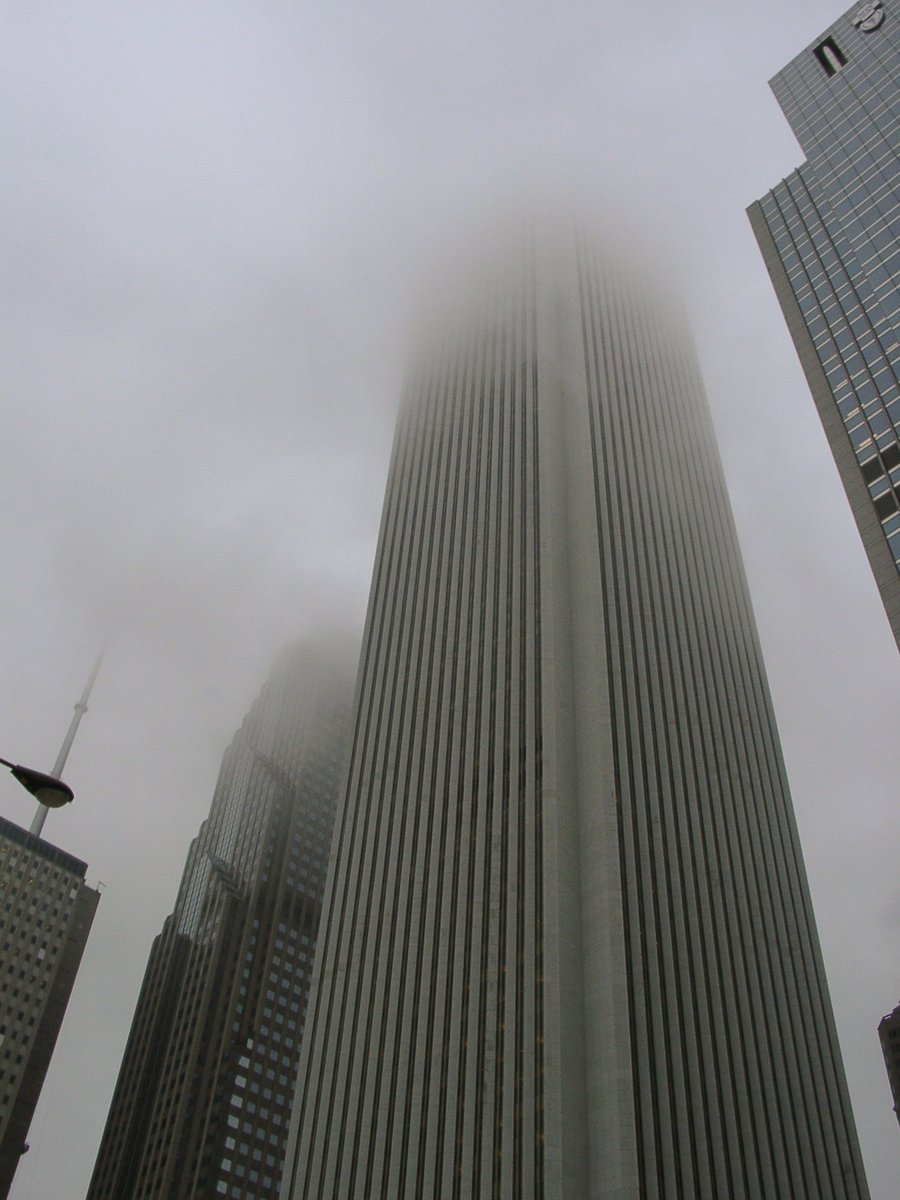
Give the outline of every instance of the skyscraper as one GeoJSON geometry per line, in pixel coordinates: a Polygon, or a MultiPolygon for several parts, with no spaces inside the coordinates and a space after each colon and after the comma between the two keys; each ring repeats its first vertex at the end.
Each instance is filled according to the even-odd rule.
{"type": "Polygon", "coordinates": [[[851,9],[771,80],[772,89],[804,151],[807,161],[747,211],[804,370],[864,544],[895,637],[900,645],[900,153],[900,6],[896,0],[870,0],[851,9]]]}
{"type": "Polygon", "coordinates": [[[778,741],[716,446],[694,359],[678,319],[578,236],[539,237],[495,272],[478,300],[412,368],[393,449],[362,654],[346,793],[339,805],[285,1174],[283,1200],[513,1200],[858,1197],[867,1196],[778,741]]]}
{"type": "Polygon", "coordinates": [[[190,849],[175,908],[152,949],[88,1195],[91,1200],[199,1200],[222,1197],[273,1200],[277,1198],[333,820],[335,795],[344,758],[355,661],[349,653],[301,648],[283,657],[224,756],[209,815],[190,849]]]}
{"type": "Polygon", "coordinates": [[[900,1003],[892,1012],[883,1017],[878,1026],[879,1037],[888,1077],[895,1113],[900,1122],[900,1003]]]}
{"type": "Polygon", "coordinates": [[[40,837],[49,807],[57,807],[72,800],[72,789],[60,780],[100,667],[98,658],[77,703],[50,776],[0,760],[39,802],[29,831],[0,817],[0,1095],[0,1200],[7,1197],[22,1154],[28,1150],[26,1139],[57,1040],[99,900],[99,891],[85,886],[86,864],[40,837]]]}
{"type": "Polygon", "coordinates": [[[0,1078],[0,1198],[7,1197],[21,1156],[26,1150],[27,1134],[52,1055],[99,900],[99,892],[85,885],[86,864],[15,824],[0,817],[0,1078]]]}

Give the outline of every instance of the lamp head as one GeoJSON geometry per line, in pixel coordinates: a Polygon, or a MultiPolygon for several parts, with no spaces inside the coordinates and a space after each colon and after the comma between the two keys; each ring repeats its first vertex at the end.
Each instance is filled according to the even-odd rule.
{"type": "Polygon", "coordinates": [[[73,790],[63,781],[45,773],[20,765],[16,765],[11,768],[11,772],[15,779],[42,804],[49,808],[59,808],[72,801],[74,797],[73,790]]]}

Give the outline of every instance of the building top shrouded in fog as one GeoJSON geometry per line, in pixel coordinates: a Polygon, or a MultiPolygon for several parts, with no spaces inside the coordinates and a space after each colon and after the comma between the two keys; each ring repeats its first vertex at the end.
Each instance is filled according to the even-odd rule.
{"type": "Polygon", "coordinates": [[[285,1174],[285,1200],[418,1200],[721,1197],[867,1197],[783,763],[716,444],[694,357],[679,320],[582,238],[574,234],[524,240],[462,316],[412,367],[393,449],[362,653],[346,792],[338,812],[285,1174]]]}
{"type": "Polygon", "coordinates": [[[197,1200],[220,1197],[277,1200],[332,828],[335,800],[344,760],[356,661],[344,646],[334,653],[302,647],[283,656],[224,756],[210,811],[190,850],[174,910],[152,949],[88,1195],[90,1200],[197,1200]]]}

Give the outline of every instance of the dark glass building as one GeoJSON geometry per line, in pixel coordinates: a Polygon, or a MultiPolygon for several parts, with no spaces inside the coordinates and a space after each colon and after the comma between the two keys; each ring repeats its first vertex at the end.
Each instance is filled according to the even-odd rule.
{"type": "Polygon", "coordinates": [[[284,656],[225,753],[208,818],[191,847],[175,908],[153,945],[89,1191],[89,1200],[252,1200],[277,1200],[333,821],[335,797],[344,760],[355,660],[351,654],[300,649],[284,656]]]}
{"type": "Polygon", "coordinates": [[[883,1017],[877,1028],[889,1081],[895,1114],[900,1122],[900,1004],[891,1013],[883,1017]]]}
{"type": "Polygon", "coordinates": [[[678,314],[577,235],[526,236],[414,361],[394,443],[362,652],[346,790],[339,805],[284,1179],[283,1200],[839,1200],[867,1196],[776,729],[715,440],[693,353],[678,314]]]}
{"type": "Polygon", "coordinates": [[[896,0],[866,0],[839,19],[774,78],[770,84],[805,154],[806,162],[749,209],[750,218],[822,421],[895,636],[900,645],[900,3],[896,0]]]}
{"type": "Polygon", "coordinates": [[[22,1153],[27,1150],[27,1134],[52,1055],[99,900],[99,893],[85,884],[87,864],[7,820],[0,818],[0,1071],[0,1198],[7,1197],[22,1153]]]}

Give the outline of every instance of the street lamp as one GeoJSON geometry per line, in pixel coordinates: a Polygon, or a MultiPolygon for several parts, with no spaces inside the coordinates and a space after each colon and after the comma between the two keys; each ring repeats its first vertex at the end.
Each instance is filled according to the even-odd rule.
{"type": "Polygon", "coordinates": [[[0,758],[0,764],[9,767],[16,780],[38,800],[38,807],[28,831],[33,835],[40,838],[49,808],[61,808],[74,798],[73,790],[60,778],[80,722],[87,709],[87,703],[103,657],[102,650],[94,665],[81,698],[74,707],[74,713],[51,774],[47,774],[0,758]]]}
{"type": "Polygon", "coordinates": [[[9,768],[14,778],[46,808],[59,808],[72,801],[75,795],[71,787],[59,778],[19,764],[15,764],[0,757],[0,764],[9,768]]]}

